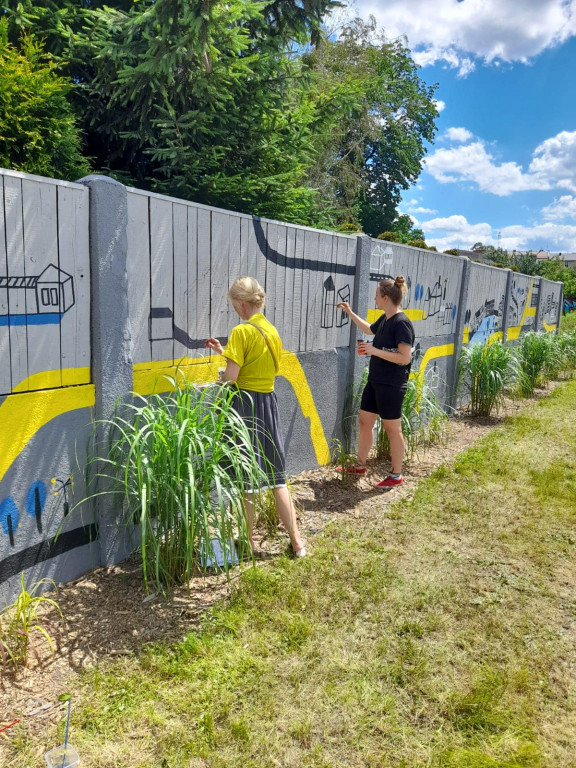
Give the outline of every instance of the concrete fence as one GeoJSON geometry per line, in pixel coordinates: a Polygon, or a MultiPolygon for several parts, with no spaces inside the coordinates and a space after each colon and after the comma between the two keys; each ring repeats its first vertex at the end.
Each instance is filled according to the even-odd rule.
{"type": "Polygon", "coordinates": [[[455,403],[456,363],[461,346],[499,338],[514,341],[531,329],[554,331],[558,326],[562,302],[562,284],[469,262],[465,259],[354,235],[348,236],[252,217],[127,188],[107,177],[92,176],[73,184],[0,170],[0,600],[17,592],[22,571],[29,583],[46,576],[62,583],[102,564],[111,564],[126,555],[126,548],[115,536],[115,511],[109,500],[70,514],[73,505],[85,496],[84,475],[93,425],[110,416],[118,398],[170,390],[169,378],[177,368],[195,383],[215,380],[220,359],[208,353],[203,342],[210,335],[225,341],[236,320],[226,299],[227,288],[237,276],[252,274],[264,285],[267,295],[266,313],[283,337],[284,349],[277,389],[286,437],[289,471],[295,473],[328,461],[331,440],[340,434],[345,395],[352,382],[360,379],[367,359],[355,355],[356,329],[336,305],[349,300],[359,314],[373,321],[377,316],[373,295],[381,277],[404,274],[410,291],[404,309],[414,323],[417,337],[413,369],[426,377],[446,405],[455,403]]]}

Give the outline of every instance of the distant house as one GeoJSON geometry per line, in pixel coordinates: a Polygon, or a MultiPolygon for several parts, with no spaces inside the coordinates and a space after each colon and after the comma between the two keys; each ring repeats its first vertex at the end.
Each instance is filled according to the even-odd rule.
{"type": "Polygon", "coordinates": [[[565,267],[572,268],[576,268],[576,253],[551,252],[542,250],[537,253],[537,261],[551,260],[563,262],[565,267]]]}

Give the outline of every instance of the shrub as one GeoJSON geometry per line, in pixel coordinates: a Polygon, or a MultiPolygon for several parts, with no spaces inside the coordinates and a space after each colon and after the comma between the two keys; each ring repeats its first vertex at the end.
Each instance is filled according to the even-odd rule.
{"type": "MultiPolygon", "coordinates": [[[[213,560],[215,539],[225,553],[236,532],[247,549],[247,533],[243,510],[244,493],[251,487],[260,487],[262,475],[251,443],[250,430],[234,410],[234,390],[230,387],[199,387],[170,379],[175,391],[167,396],[153,394],[145,401],[124,406],[108,424],[110,428],[110,446],[105,456],[96,458],[99,476],[112,480],[110,492],[123,501],[123,513],[118,524],[139,525],[140,547],[145,582],[151,581],[161,590],[186,581],[195,573],[206,569],[206,556],[213,560]]],[[[229,565],[225,556],[223,568],[227,574],[229,565]]]]}
{"type": "Polygon", "coordinates": [[[428,250],[428,247],[426,243],[423,239],[417,238],[415,239],[408,240],[407,245],[413,247],[415,247],[428,250]]]}
{"type": "Polygon", "coordinates": [[[511,348],[497,341],[493,343],[471,345],[463,348],[460,354],[458,365],[458,390],[461,395],[466,395],[469,399],[471,415],[487,417],[498,411],[502,404],[505,390],[512,385],[516,377],[515,359],[511,348]]]}
{"type": "Polygon", "coordinates": [[[362,233],[362,228],[359,223],[350,222],[346,222],[336,226],[336,231],[341,233],[348,234],[362,233]]]}
{"type": "Polygon", "coordinates": [[[521,397],[532,397],[536,387],[544,384],[548,379],[548,372],[552,366],[552,359],[554,351],[545,334],[531,331],[521,336],[520,342],[514,350],[518,361],[518,380],[517,384],[518,392],[521,397]]]}
{"type": "Polygon", "coordinates": [[[392,242],[400,242],[400,238],[395,232],[391,231],[385,231],[378,235],[376,239],[380,239],[392,242]]]}

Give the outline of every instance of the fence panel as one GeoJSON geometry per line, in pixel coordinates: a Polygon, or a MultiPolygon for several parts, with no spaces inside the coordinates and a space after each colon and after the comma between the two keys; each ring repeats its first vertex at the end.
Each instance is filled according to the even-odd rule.
{"type": "Polygon", "coordinates": [[[510,294],[508,298],[507,340],[514,341],[518,339],[520,335],[536,328],[536,313],[538,301],[538,290],[539,282],[537,278],[517,273],[512,273],[510,294]]]}
{"type": "Polygon", "coordinates": [[[468,344],[485,343],[496,335],[502,332],[504,319],[503,315],[505,302],[505,296],[508,272],[485,265],[472,263],[470,269],[470,283],[472,287],[469,291],[464,320],[463,343],[468,344]]]}
{"type": "Polygon", "coordinates": [[[560,299],[562,291],[562,284],[541,278],[540,289],[540,298],[537,322],[537,329],[549,332],[557,330],[561,315],[560,299]]]}

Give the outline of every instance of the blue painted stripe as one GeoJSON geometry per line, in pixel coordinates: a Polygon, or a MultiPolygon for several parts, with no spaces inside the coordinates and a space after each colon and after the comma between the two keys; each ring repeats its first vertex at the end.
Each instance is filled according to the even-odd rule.
{"type": "Polygon", "coordinates": [[[0,316],[0,326],[8,326],[12,327],[28,325],[38,325],[59,324],[63,315],[59,313],[45,313],[47,314],[13,315],[8,315],[0,316]]]}

